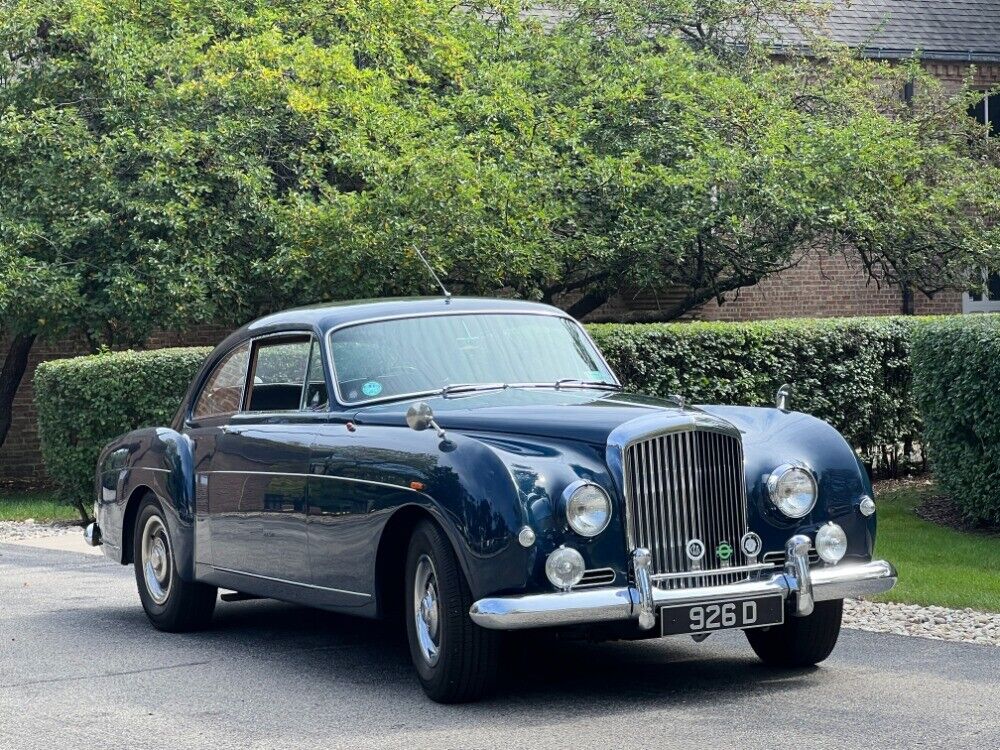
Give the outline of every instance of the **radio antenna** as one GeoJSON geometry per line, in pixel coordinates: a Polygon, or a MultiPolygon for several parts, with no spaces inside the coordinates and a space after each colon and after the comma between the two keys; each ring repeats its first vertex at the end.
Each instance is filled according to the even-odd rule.
{"type": "Polygon", "coordinates": [[[451,295],[431,265],[423,255],[419,248],[415,247],[413,248],[437,284],[442,290],[446,303],[450,303],[451,295]]]}

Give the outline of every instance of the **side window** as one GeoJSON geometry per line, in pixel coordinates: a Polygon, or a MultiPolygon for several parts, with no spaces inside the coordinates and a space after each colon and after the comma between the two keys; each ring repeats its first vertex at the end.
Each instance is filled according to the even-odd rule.
{"type": "Polygon", "coordinates": [[[246,411],[284,411],[300,409],[312,338],[308,336],[296,336],[264,339],[256,343],[252,358],[246,403],[246,411]]]}
{"type": "Polygon", "coordinates": [[[250,343],[238,347],[225,356],[218,364],[205,383],[196,403],[193,413],[195,419],[238,412],[246,378],[250,349],[250,343]]]}
{"type": "Polygon", "coordinates": [[[303,408],[315,411],[324,410],[328,407],[328,396],[322,361],[321,353],[318,341],[313,340],[310,352],[305,398],[303,408]]]}

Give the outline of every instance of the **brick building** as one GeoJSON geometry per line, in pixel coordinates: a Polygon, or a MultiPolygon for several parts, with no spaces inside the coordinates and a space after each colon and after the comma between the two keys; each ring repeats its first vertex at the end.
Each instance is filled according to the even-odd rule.
{"type": "MultiPolygon", "coordinates": [[[[836,0],[825,30],[833,39],[853,47],[866,56],[879,59],[905,59],[919,53],[925,67],[942,80],[959,83],[972,73],[975,85],[985,91],[1000,86],[1000,0],[851,0],[836,0]]],[[[904,312],[904,292],[896,285],[876,285],[868,280],[860,264],[840,256],[815,254],[803,257],[797,266],[751,287],[727,294],[725,304],[709,303],[692,312],[688,318],[731,321],[791,317],[815,317],[898,314],[904,312]]],[[[13,423],[5,444],[0,449],[0,482],[44,482],[30,382],[39,361],[76,355],[87,352],[83,340],[70,340],[36,344],[13,407],[13,423]]],[[[932,300],[919,293],[913,296],[911,308],[917,314],[1000,311],[1000,276],[994,274],[989,277],[991,291],[985,298],[973,297],[958,290],[939,293],[932,300]]],[[[158,334],[151,339],[149,347],[213,344],[225,336],[225,329],[205,327],[190,332],[158,334]]],[[[662,294],[618,298],[603,308],[655,309],[679,292],[667,290],[662,294]]],[[[990,94],[972,113],[983,122],[991,122],[995,133],[1000,134],[1000,94],[990,94]]]]}

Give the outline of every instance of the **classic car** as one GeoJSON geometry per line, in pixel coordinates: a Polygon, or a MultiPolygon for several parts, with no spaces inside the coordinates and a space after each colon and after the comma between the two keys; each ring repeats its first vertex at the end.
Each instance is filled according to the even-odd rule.
{"type": "Polygon", "coordinates": [[[429,697],[445,703],[476,699],[496,684],[503,632],[538,628],[567,637],[622,639],[684,635],[700,640],[719,630],[741,628],[760,659],[777,667],[812,665],[828,657],[839,635],[843,598],[887,591],[897,580],[892,564],[872,559],[877,521],[872,487],[863,464],[838,432],[820,419],[789,410],[784,390],[776,407],[698,406],[626,392],[583,327],[565,313],[547,305],[509,300],[419,298],[312,306],[269,315],[234,332],[206,359],[170,426],[141,429],[118,438],[104,449],[97,469],[95,518],[85,537],[116,562],[133,565],[142,606],[155,627],[170,632],[207,626],[218,599],[271,598],[367,617],[404,619],[416,674],[429,697]]]}

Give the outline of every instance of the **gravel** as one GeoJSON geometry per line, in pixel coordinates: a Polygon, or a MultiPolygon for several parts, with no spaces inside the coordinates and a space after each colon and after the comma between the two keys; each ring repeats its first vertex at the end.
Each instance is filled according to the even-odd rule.
{"type": "Polygon", "coordinates": [[[846,600],[843,619],[844,627],[873,632],[889,633],[948,641],[1000,646],[1000,614],[983,612],[967,608],[961,610],[942,607],[868,601],[864,600],[846,600]]]}
{"type": "Polygon", "coordinates": [[[35,522],[32,518],[25,521],[0,521],[0,542],[19,541],[38,538],[74,534],[82,534],[82,530],[79,524],[67,521],[57,522],[35,522]]]}

